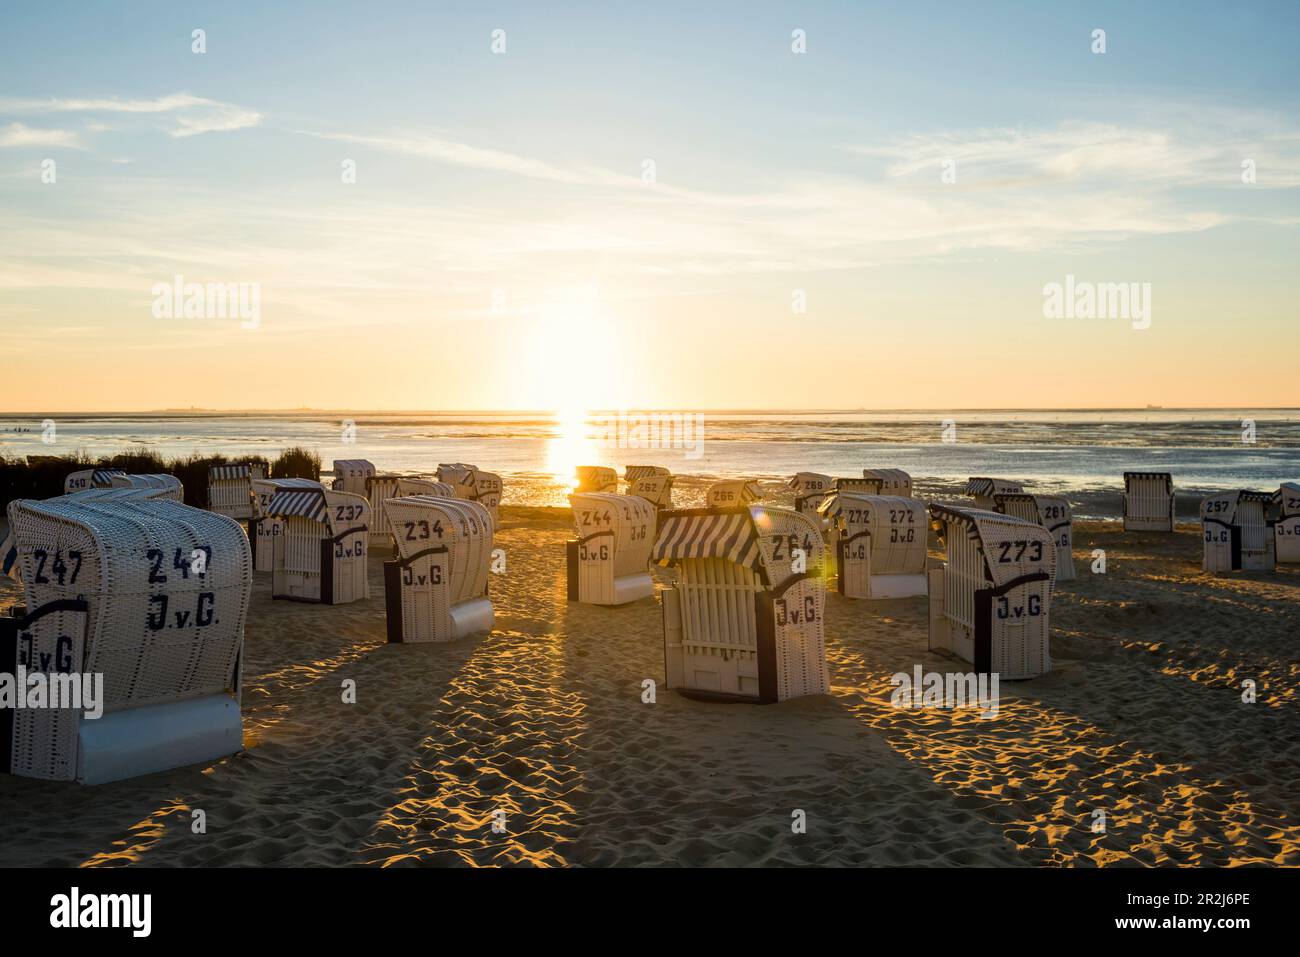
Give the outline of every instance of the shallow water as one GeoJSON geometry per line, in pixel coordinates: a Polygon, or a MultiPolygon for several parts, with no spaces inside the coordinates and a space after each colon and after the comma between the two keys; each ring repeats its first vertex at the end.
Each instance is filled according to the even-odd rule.
{"type": "Polygon", "coordinates": [[[1274,489],[1281,481],[1300,479],[1300,410],[1244,410],[966,411],[710,412],[656,420],[519,413],[212,413],[186,412],[121,415],[11,414],[0,416],[0,456],[81,452],[102,455],[145,446],[169,457],[198,452],[272,457],[284,448],[301,444],[318,452],[327,470],[334,458],[367,458],[384,471],[428,475],[442,462],[466,461],[500,473],[507,480],[506,503],[563,505],[572,468],[579,464],[662,464],[678,475],[678,504],[696,504],[709,480],[720,477],[748,477],[770,482],[772,491],[797,470],[856,477],[864,467],[897,467],[910,472],[924,497],[954,493],[971,474],[1018,479],[1040,490],[1068,494],[1081,518],[1117,516],[1124,470],[1169,470],[1186,504],[1179,511],[1190,516],[1191,501],[1207,490],[1226,488],[1274,489]],[[54,442],[42,442],[44,420],[54,421],[54,442]]]}

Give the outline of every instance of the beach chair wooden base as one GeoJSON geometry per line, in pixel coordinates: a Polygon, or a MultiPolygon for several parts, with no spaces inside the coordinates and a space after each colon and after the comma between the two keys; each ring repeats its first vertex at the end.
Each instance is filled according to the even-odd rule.
{"type": "MultiPolygon", "coordinates": [[[[599,557],[598,549],[592,548],[593,542],[602,541],[601,536],[593,536],[587,540],[570,540],[566,543],[567,597],[569,601],[602,606],[616,606],[631,603],[654,595],[655,585],[653,577],[647,572],[615,576],[613,556],[599,557]]],[[[612,543],[612,533],[608,533],[607,540],[612,543]]]]}
{"type": "MultiPolygon", "coordinates": [[[[0,772],[93,785],[218,760],[243,750],[242,727],[237,680],[233,691],[109,712],[91,721],[75,709],[4,709],[0,714],[0,772]]],[[[70,641],[62,652],[79,661],[84,646],[88,604],[84,601],[66,599],[48,603],[28,617],[23,606],[14,606],[10,615],[0,617],[0,673],[15,674],[20,664],[28,674],[46,670],[39,663],[48,661],[57,669],[60,655],[47,653],[70,641]],[[26,660],[28,650],[37,663],[26,660]]]]}
{"type": "MultiPolygon", "coordinates": [[[[492,604],[486,596],[464,601],[448,606],[446,599],[446,581],[442,575],[426,575],[418,580],[404,580],[404,571],[413,564],[400,559],[384,563],[385,599],[388,643],[445,642],[492,631],[495,619],[492,604]]],[[[418,567],[423,571],[430,566],[422,562],[418,567]]]]}
{"type": "Polygon", "coordinates": [[[1036,603],[1046,601],[1038,592],[1051,590],[1051,576],[1045,573],[1020,579],[1010,588],[982,588],[974,592],[973,627],[954,620],[945,610],[945,568],[936,566],[927,572],[929,591],[929,649],[948,652],[972,664],[974,672],[981,674],[997,673],[1002,680],[1024,680],[1040,677],[1050,671],[1050,651],[1047,628],[1031,620],[1016,615],[1007,620],[999,619],[997,599],[1009,597],[1022,612],[1031,599],[1036,603]]]}
{"type": "Polygon", "coordinates": [[[229,694],[218,694],[190,700],[166,703],[107,714],[96,720],[82,721],[80,732],[77,781],[84,784],[99,784],[171,769],[215,761],[243,751],[242,725],[239,702],[229,694]]]}
{"type": "MultiPolygon", "coordinates": [[[[732,618],[731,625],[753,629],[748,635],[727,635],[744,639],[739,647],[722,647],[718,644],[691,643],[683,624],[684,606],[710,604],[702,595],[691,595],[692,585],[685,582],[665,590],[661,598],[664,629],[666,686],[687,698],[722,703],[749,703],[768,704],[806,695],[829,694],[829,676],[825,661],[824,639],[819,625],[824,590],[819,583],[805,577],[791,580],[781,591],[753,591],[752,585],[741,582],[705,585],[719,609],[729,600],[752,602],[752,614],[732,618]],[[813,609],[811,618],[802,618],[807,609],[813,609]]],[[[714,619],[721,624],[720,613],[714,619]]]]}
{"type": "Polygon", "coordinates": [[[846,598],[873,600],[899,599],[926,596],[928,589],[927,575],[923,574],[869,575],[864,574],[855,576],[850,573],[838,575],[837,591],[846,598]]]}
{"type": "MultiPolygon", "coordinates": [[[[369,584],[366,569],[366,527],[351,530],[331,539],[313,539],[318,543],[319,557],[316,569],[296,570],[277,566],[273,571],[272,596],[273,600],[287,600],[331,605],[344,604],[369,598],[369,584]]],[[[273,554],[279,553],[279,562],[282,566],[289,546],[286,540],[299,520],[290,519],[287,523],[292,530],[273,540],[273,554]]]]}
{"type": "Polygon", "coordinates": [[[1273,528],[1275,544],[1275,559],[1278,564],[1300,564],[1300,516],[1291,516],[1277,521],[1273,528]]]}

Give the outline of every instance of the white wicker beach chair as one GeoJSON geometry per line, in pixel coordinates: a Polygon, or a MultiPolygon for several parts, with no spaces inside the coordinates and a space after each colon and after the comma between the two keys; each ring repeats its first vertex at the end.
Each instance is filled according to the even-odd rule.
{"type": "Polygon", "coordinates": [[[1283,483],[1273,497],[1273,503],[1276,510],[1276,519],[1274,525],[1276,563],[1294,564],[1300,563],[1300,483],[1283,483]]]}
{"type": "Polygon", "coordinates": [[[367,495],[366,484],[366,479],[377,474],[377,470],[374,464],[367,460],[361,459],[353,460],[333,460],[332,467],[334,478],[331,485],[333,489],[363,496],[367,495]]]}
{"type": "Polygon", "coordinates": [[[706,491],[706,506],[713,509],[742,507],[757,501],[764,496],[759,482],[752,480],[717,482],[706,491]]]}
{"type": "Polygon", "coordinates": [[[807,472],[798,472],[791,481],[790,488],[794,495],[794,509],[800,513],[817,514],[821,508],[832,496],[835,490],[835,481],[833,477],[819,473],[807,472]]]}
{"type": "Polygon", "coordinates": [[[1210,495],[1201,501],[1200,510],[1204,545],[1202,566],[1204,571],[1214,572],[1238,570],[1273,570],[1275,566],[1275,537],[1267,519],[1267,509],[1274,499],[1271,493],[1239,490],[1210,495]]]}
{"type": "Polygon", "coordinates": [[[833,494],[823,506],[821,513],[831,526],[839,593],[849,598],[876,599],[906,598],[927,594],[926,578],[928,514],[924,502],[909,497],[865,495],[841,491],[833,494]]]}
{"type": "Polygon", "coordinates": [[[590,492],[603,493],[618,493],[618,479],[617,472],[612,468],[601,466],[576,466],[575,471],[575,482],[574,491],[580,493],[590,492]]]}
{"type": "Polygon", "coordinates": [[[503,483],[499,475],[482,470],[475,466],[462,463],[440,464],[437,473],[438,481],[452,486],[455,490],[457,498],[478,502],[486,508],[491,516],[495,528],[499,521],[499,506],[503,489],[503,483]]]}
{"type": "Polygon", "coordinates": [[[667,686],[689,696],[715,700],[769,703],[805,695],[830,693],[823,626],[825,600],[824,549],[819,524],[810,517],[788,509],[753,506],[740,508],[679,510],[662,512],[653,557],[662,564],[677,566],[677,581],[662,593],[667,686]]]}
{"type": "Polygon", "coordinates": [[[654,581],[649,572],[650,556],[655,538],[657,511],[653,503],[639,496],[608,493],[574,493],[569,496],[578,538],[566,542],[567,600],[598,605],[620,605],[654,595],[654,581]]]}
{"type": "Polygon", "coordinates": [[[1074,580],[1076,576],[1072,551],[1072,511],[1068,500],[1058,496],[1023,493],[994,495],[995,511],[1041,525],[1052,535],[1057,550],[1055,581],[1074,580]]]}
{"type": "Polygon", "coordinates": [[[258,478],[251,481],[251,517],[248,522],[248,536],[251,544],[255,571],[269,572],[273,569],[275,540],[285,533],[285,520],[269,515],[268,510],[275,493],[281,490],[323,490],[324,486],[319,481],[303,478],[290,478],[274,479],[258,478]]]}
{"type": "Polygon", "coordinates": [[[1038,677],[1050,671],[1050,609],[1057,552],[1051,535],[1042,526],[994,512],[937,503],[930,505],[930,516],[946,546],[946,561],[929,570],[929,648],[946,650],[974,664],[977,673],[996,673],[1007,680],[1038,677]]]}
{"type": "Polygon", "coordinates": [[[161,473],[131,474],[122,473],[113,475],[110,481],[110,488],[121,489],[148,490],[155,493],[154,498],[170,500],[180,503],[184,503],[184,491],[182,483],[176,476],[161,473]]]}
{"type": "MultiPolygon", "coordinates": [[[[101,501],[110,501],[128,499],[182,501],[170,487],[88,487],[62,497],[82,502],[101,501]]],[[[9,529],[4,539],[0,540],[0,572],[21,583],[21,566],[17,561],[17,544],[13,534],[13,529],[9,529]]]]}
{"type": "Polygon", "coordinates": [[[439,495],[415,495],[388,500],[386,514],[399,557],[384,564],[388,640],[395,643],[408,642],[447,641],[493,628],[494,614],[488,594],[488,576],[492,557],[494,524],[487,509],[478,502],[439,495]]]}
{"type": "Polygon", "coordinates": [[[660,466],[625,466],[625,480],[628,486],[628,494],[635,495],[645,499],[660,509],[672,507],[672,489],[673,477],[668,469],[660,466]]]}
{"type": "Polygon", "coordinates": [[[242,522],[246,522],[253,517],[252,506],[252,480],[265,478],[265,467],[258,462],[209,466],[208,509],[219,514],[223,514],[242,522]]]}
{"type": "Polygon", "coordinates": [[[369,598],[369,588],[366,562],[371,505],[361,496],[341,491],[314,489],[279,489],[272,497],[266,510],[267,516],[284,522],[282,533],[273,539],[272,560],[272,598],[341,605],[369,598]]]}
{"type": "Polygon", "coordinates": [[[103,717],[87,720],[81,708],[6,709],[0,724],[0,770],[33,777],[95,784],[222,758],[242,749],[239,664],[251,587],[251,558],[245,533],[232,519],[170,501],[125,496],[86,500],[74,495],[39,501],[13,501],[8,508],[24,584],[24,614],[0,620],[0,672],[14,673],[20,665],[30,673],[103,675],[103,717]]]}
{"type": "Polygon", "coordinates": [[[965,492],[975,500],[972,507],[980,510],[991,511],[995,510],[995,495],[1021,494],[1025,491],[1021,482],[999,478],[973,477],[968,480],[965,492]]]}
{"type": "Polygon", "coordinates": [[[1125,531],[1156,531],[1173,532],[1175,528],[1175,498],[1171,474],[1167,472],[1124,472],[1125,491],[1123,498],[1123,526],[1125,531]]]}
{"type": "Polygon", "coordinates": [[[65,478],[64,489],[64,494],[95,488],[111,488],[113,476],[126,474],[120,469],[92,469],[72,472],[65,478]]]}
{"type": "Polygon", "coordinates": [[[875,490],[869,494],[912,498],[912,478],[906,471],[898,469],[863,469],[863,479],[875,483],[875,490]]]}

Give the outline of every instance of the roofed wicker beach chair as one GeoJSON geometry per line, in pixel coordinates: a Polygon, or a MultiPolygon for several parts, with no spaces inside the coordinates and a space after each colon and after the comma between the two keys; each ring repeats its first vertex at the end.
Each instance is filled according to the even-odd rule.
{"type": "Polygon", "coordinates": [[[1277,563],[1295,564],[1300,562],[1300,483],[1289,483],[1283,483],[1273,497],[1273,503],[1276,510],[1276,520],[1274,525],[1275,547],[1275,555],[1277,563]]]}
{"type": "Polygon", "coordinates": [[[369,541],[372,546],[392,546],[392,539],[384,505],[389,500],[401,497],[400,484],[402,480],[400,476],[391,474],[374,474],[365,478],[365,495],[370,505],[371,515],[369,523],[369,541]]]}
{"type": "Polygon", "coordinates": [[[1267,518],[1267,510],[1275,497],[1271,493],[1243,490],[1214,493],[1203,499],[1200,508],[1204,547],[1202,568],[1209,572],[1244,570],[1250,571],[1273,570],[1276,563],[1274,533],[1267,518]]]}
{"type": "Polygon", "coordinates": [[[618,493],[618,479],[617,472],[612,468],[601,466],[576,466],[575,471],[575,482],[574,491],[582,493],[588,492],[611,493],[618,493]]]}
{"type": "Polygon", "coordinates": [[[819,473],[809,472],[798,472],[791,481],[790,488],[794,495],[794,509],[801,513],[816,514],[835,491],[835,481],[833,477],[819,473]]]}
{"type": "Polygon", "coordinates": [[[387,520],[397,548],[397,558],[384,564],[384,573],[388,639],[391,643],[447,641],[492,629],[495,617],[488,595],[488,577],[492,560],[494,524],[485,506],[475,501],[445,496],[416,495],[392,499],[387,504],[387,520]]]}
{"type": "Polygon", "coordinates": [[[66,476],[64,484],[64,494],[95,488],[107,488],[112,486],[112,476],[125,474],[124,470],[113,468],[75,471],[66,476]]]}
{"type": "Polygon", "coordinates": [[[676,567],[676,583],[662,593],[665,649],[666,685],[685,695],[713,700],[770,703],[830,691],[822,620],[825,605],[824,548],[819,524],[814,518],[788,509],[753,506],[736,508],[675,510],[662,513],[653,553],[655,561],[676,567]]]}
{"type": "Polygon", "coordinates": [[[265,478],[265,467],[259,463],[242,463],[210,466],[208,484],[208,510],[222,514],[246,523],[252,517],[252,480],[265,478]]]}
{"type": "Polygon", "coordinates": [[[821,514],[828,520],[831,529],[839,593],[849,598],[874,599],[906,598],[927,594],[926,576],[928,517],[925,502],[908,497],[866,495],[842,491],[834,493],[823,505],[821,514]]]}
{"type": "Polygon", "coordinates": [[[1025,491],[1021,482],[999,478],[973,477],[968,480],[965,493],[974,499],[973,507],[980,510],[995,511],[995,495],[1021,494],[1025,491]]]}
{"type": "Polygon", "coordinates": [[[331,485],[333,489],[363,496],[367,496],[366,479],[377,474],[376,466],[368,460],[362,459],[348,459],[346,460],[333,460],[332,467],[334,478],[331,485]]]}
{"type": "MultiPolygon", "coordinates": [[[[180,501],[173,489],[164,487],[111,487],[103,488],[89,487],[61,497],[83,502],[110,501],[129,499],[180,501]]],[[[11,527],[0,542],[0,572],[21,583],[21,566],[17,561],[17,548],[11,527]]]]}
{"type": "Polygon", "coordinates": [[[706,495],[706,504],[708,508],[734,508],[748,505],[763,498],[763,492],[759,482],[751,480],[717,482],[709,488],[706,495]]]}
{"type": "Polygon", "coordinates": [[[869,494],[912,498],[912,480],[910,474],[903,470],[897,469],[863,469],[863,480],[874,483],[875,487],[869,494]]]}
{"type": "Polygon", "coordinates": [[[170,500],[180,503],[184,503],[184,491],[183,484],[176,476],[161,473],[135,474],[122,473],[113,475],[110,480],[110,487],[114,489],[130,489],[150,491],[156,493],[153,497],[170,500]]]}
{"type": "Polygon", "coordinates": [[[92,499],[71,495],[43,501],[14,501],[7,507],[25,587],[21,613],[0,620],[0,672],[103,675],[103,716],[89,720],[80,707],[6,709],[0,725],[0,770],[22,776],[96,784],[223,758],[242,750],[239,667],[251,587],[251,558],[245,532],[229,518],[169,501],[126,496],[92,499]]]}
{"type": "Polygon", "coordinates": [[[668,468],[657,466],[629,466],[625,467],[625,480],[628,486],[628,494],[638,496],[647,500],[660,509],[672,507],[672,488],[673,478],[668,468]]]}
{"type": "Polygon", "coordinates": [[[430,495],[435,497],[456,498],[457,496],[455,487],[448,483],[430,479],[410,477],[400,477],[398,483],[398,497],[405,497],[415,495],[430,495]]]}
{"type": "Polygon", "coordinates": [[[1057,551],[1051,536],[1043,526],[994,512],[935,502],[929,509],[932,522],[946,546],[945,562],[929,570],[929,648],[947,650],[972,663],[977,673],[996,673],[1007,680],[1039,677],[1050,670],[1050,609],[1057,551]]]}
{"type": "Polygon", "coordinates": [[[451,485],[455,489],[457,498],[478,502],[486,508],[492,519],[494,527],[499,523],[499,506],[503,489],[503,483],[499,475],[479,469],[477,466],[461,463],[440,464],[437,473],[438,481],[451,485]]]}
{"type": "Polygon", "coordinates": [[[1074,580],[1076,576],[1072,551],[1072,511],[1068,500],[1058,496],[1022,493],[995,495],[995,511],[1041,525],[1052,535],[1057,551],[1055,581],[1074,580]]]}
{"type": "Polygon", "coordinates": [[[275,492],[266,509],[266,516],[283,522],[283,533],[273,538],[272,559],[272,598],[331,604],[342,604],[369,598],[366,562],[371,508],[365,497],[346,492],[314,489],[280,489],[275,492]]]}
{"type": "Polygon", "coordinates": [[[566,542],[567,600],[596,605],[620,605],[654,595],[654,581],[649,572],[650,556],[655,537],[657,510],[652,502],[639,496],[608,493],[574,493],[569,496],[578,538],[566,542]]]}
{"type": "Polygon", "coordinates": [[[1125,531],[1156,531],[1173,532],[1175,528],[1175,496],[1170,472],[1124,472],[1125,491],[1123,498],[1123,526],[1125,531]]]}
{"type": "Polygon", "coordinates": [[[254,571],[269,572],[273,569],[275,540],[285,533],[285,520],[271,516],[268,511],[272,499],[278,490],[324,490],[324,486],[319,481],[303,478],[288,478],[276,479],[258,478],[251,481],[250,501],[252,516],[248,522],[248,535],[252,548],[254,571]]]}

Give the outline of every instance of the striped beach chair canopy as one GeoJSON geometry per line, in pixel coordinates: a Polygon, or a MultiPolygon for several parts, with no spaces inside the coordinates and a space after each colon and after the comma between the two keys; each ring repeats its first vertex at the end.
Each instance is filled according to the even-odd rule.
{"type": "Polygon", "coordinates": [[[95,487],[102,488],[109,487],[114,477],[127,474],[121,469],[108,468],[106,469],[94,469],[92,472],[92,480],[95,487]]]}
{"type": "Polygon", "coordinates": [[[612,468],[604,466],[576,466],[575,470],[576,484],[573,491],[581,493],[592,492],[616,493],[618,489],[618,479],[617,472],[612,468]]]}
{"type": "Polygon", "coordinates": [[[686,558],[720,558],[753,570],[765,583],[770,584],[759,541],[760,535],[754,514],[749,508],[728,509],[698,509],[670,510],[662,514],[651,560],[666,567],[686,558]]]}
{"type": "Polygon", "coordinates": [[[237,464],[226,464],[209,466],[209,482],[242,480],[247,479],[259,479],[264,478],[265,468],[259,463],[241,463],[237,464]]]}
{"type": "Polygon", "coordinates": [[[822,530],[812,518],[789,509],[755,505],[739,508],[667,510],[661,513],[651,560],[665,567],[688,559],[721,559],[749,569],[767,589],[780,587],[793,576],[819,575],[824,561],[824,542],[822,530]],[[794,568],[795,549],[803,551],[805,559],[801,570],[794,568]]]}
{"type": "Polygon", "coordinates": [[[1017,481],[999,478],[981,477],[970,477],[965,490],[967,495],[983,498],[991,498],[995,495],[1004,494],[1018,494],[1024,492],[1023,484],[1017,481]]]}
{"type": "Polygon", "coordinates": [[[289,488],[275,490],[266,509],[267,516],[277,518],[300,517],[314,521],[328,524],[328,510],[325,490],[321,486],[311,488],[289,488]]]}
{"type": "Polygon", "coordinates": [[[631,484],[643,478],[659,476],[671,476],[671,471],[665,467],[650,465],[627,465],[624,476],[626,482],[631,484]]]}
{"type": "Polygon", "coordinates": [[[1126,471],[1123,475],[1125,485],[1128,489],[1134,481],[1162,481],[1165,483],[1167,490],[1172,491],[1172,472],[1126,471]]]}

